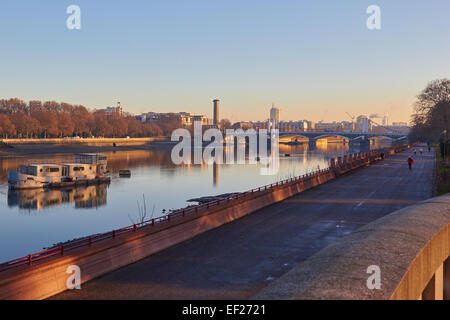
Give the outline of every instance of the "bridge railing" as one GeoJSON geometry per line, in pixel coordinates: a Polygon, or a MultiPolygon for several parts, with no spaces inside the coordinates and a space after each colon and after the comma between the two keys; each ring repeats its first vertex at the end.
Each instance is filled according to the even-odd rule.
{"type": "MultiPolygon", "coordinates": [[[[130,233],[136,232],[144,227],[153,226],[159,226],[164,223],[169,223],[177,219],[207,211],[224,206],[229,206],[252,197],[265,193],[273,192],[275,189],[284,187],[289,184],[295,184],[302,181],[304,182],[325,173],[332,172],[338,175],[360,166],[364,165],[369,161],[375,161],[379,159],[382,151],[374,150],[353,155],[350,157],[338,158],[338,162],[331,158],[329,168],[319,170],[299,176],[290,178],[260,187],[255,188],[244,192],[238,193],[224,199],[214,200],[209,202],[172,211],[165,215],[147,220],[131,225],[104,233],[93,235],[65,243],[40,252],[35,253],[9,261],[0,264],[0,272],[21,266],[26,265],[30,266],[34,263],[51,257],[62,256],[66,253],[81,247],[89,247],[96,243],[110,239],[114,239],[119,236],[130,233]]],[[[393,151],[398,152],[404,149],[405,148],[397,148],[393,151]]]]}

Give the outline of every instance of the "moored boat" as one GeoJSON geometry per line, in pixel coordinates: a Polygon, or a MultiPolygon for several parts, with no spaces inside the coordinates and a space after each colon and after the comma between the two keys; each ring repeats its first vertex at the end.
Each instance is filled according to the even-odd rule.
{"type": "Polygon", "coordinates": [[[48,187],[53,188],[63,187],[73,185],[83,185],[103,183],[111,181],[107,175],[107,156],[100,154],[76,154],[74,162],[65,163],[43,164],[36,164],[20,165],[18,171],[12,171],[8,172],[8,184],[10,189],[31,189],[48,187]]]}
{"type": "Polygon", "coordinates": [[[119,176],[122,177],[131,177],[131,171],[126,169],[122,170],[119,171],[119,176]]]}

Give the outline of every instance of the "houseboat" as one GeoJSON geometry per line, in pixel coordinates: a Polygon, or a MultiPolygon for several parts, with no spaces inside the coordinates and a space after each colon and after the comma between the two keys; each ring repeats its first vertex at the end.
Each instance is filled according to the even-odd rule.
{"type": "Polygon", "coordinates": [[[107,174],[107,156],[100,154],[76,154],[75,161],[67,163],[27,164],[29,165],[20,165],[18,171],[14,171],[8,172],[8,184],[10,189],[25,189],[48,188],[57,188],[69,186],[85,185],[102,183],[111,181],[107,174]]]}

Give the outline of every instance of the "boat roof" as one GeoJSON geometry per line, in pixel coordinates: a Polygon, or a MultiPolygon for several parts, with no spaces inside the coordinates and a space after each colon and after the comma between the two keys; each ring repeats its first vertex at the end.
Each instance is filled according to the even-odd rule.
{"type": "Polygon", "coordinates": [[[62,166],[65,164],[29,164],[27,165],[23,165],[25,166],[36,167],[40,166],[38,167],[51,167],[58,166],[62,166]]]}
{"type": "Polygon", "coordinates": [[[83,163],[62,163],[58,164],[25,164],[21,166],[39,167],[47,167],[64,166],[74,166],[87,165],[91,165],[93,164],[83,163]]]}
{"type": "Polygon", "coordinates": [[[75,155],[88,156],[105,156],[104,154],[100,153],[79,153],[75,155]]]}

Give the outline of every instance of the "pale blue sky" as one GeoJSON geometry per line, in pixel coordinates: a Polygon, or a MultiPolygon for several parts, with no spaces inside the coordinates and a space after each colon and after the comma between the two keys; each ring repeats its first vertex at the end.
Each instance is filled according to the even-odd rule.
{"type": "Polygon", "coordinates": [[[282,109],[282,119],[348,120],[345,110],[354,115],[390,112],[393,121],[408,121],[416,94],[431,80],[450,76],[450,18],[450,2],[446,0],[388,0],[327,0],[276,0],[161,0],[157,1],[49,0],[36,1],[2,0],[0,4],[0,98],[15,97],[23,99],[55,100],[83,104],[92,109],[121,102],[125,109],[134,113],[149,111],[188,111],[212,115],[212,98],[221,98],[221,116],[237,120],[262,120],[266,118],[273,102],[282,109]],[[380,5],[382,12],[382,31],[371,31],[366,28],[366,8],[372,4],[380,5]],[[71,3],[81,6],[82,29],[70,31],[66,27],[66,9],[71,3]]]}

